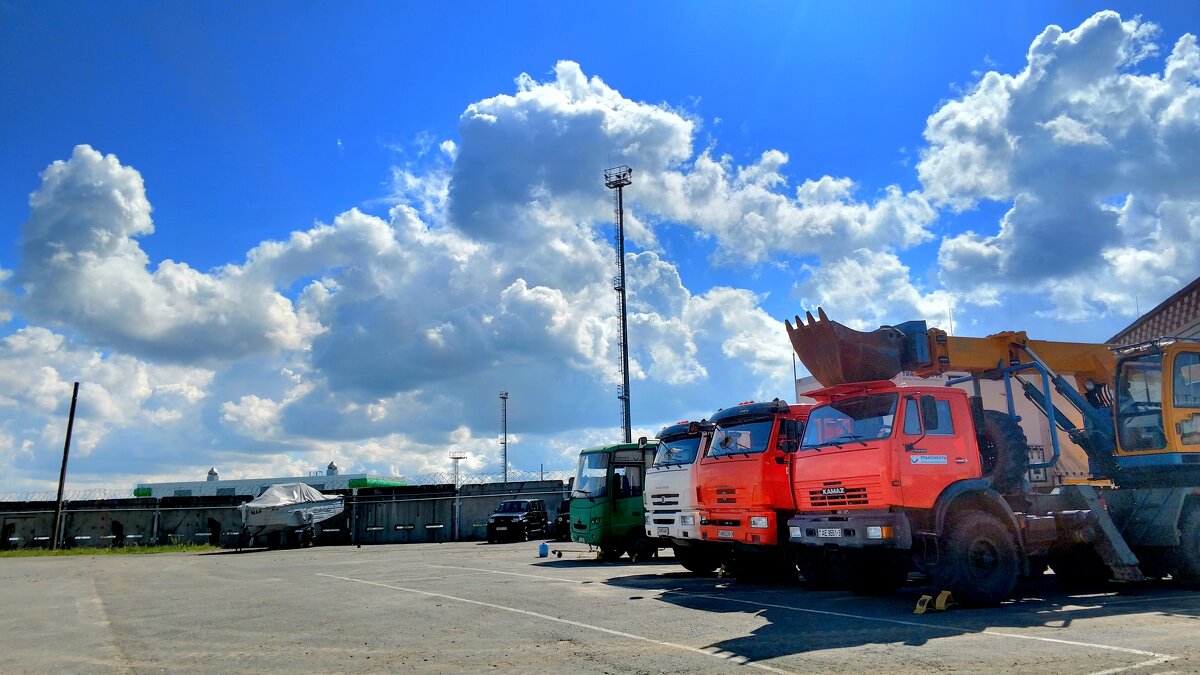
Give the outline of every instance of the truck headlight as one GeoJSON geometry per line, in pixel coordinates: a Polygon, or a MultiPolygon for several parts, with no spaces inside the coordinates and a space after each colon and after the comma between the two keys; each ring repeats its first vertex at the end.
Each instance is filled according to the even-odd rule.
{"type": "Polygon", "coordinates": [[[695,526],[695,515],[685,515],[680,517],[680,524],[684,526],[695,526]]]}
{"type": "Polygon", "coordinates": [[[750,517],[750,524],[751,528],[761,529],[765,529],[769,527],[769,517],[750,517]]]}
{"type": "Polygon", "coordinates": [[[880,540],[892,538],[894,530],[889,526],[868,526],[866,529],[868,539],[873,539],[880,540]]]}
{"type": "Polygon", "coordinates": [[[802,537],[802,528],[798,526],[789,526],[789,534],[790,538],[798,539],[802,537]]]}
{"type": "Polygon", "coordinates": [[[602,521],[603,520],[599,517],[592,517],[590,521],[591,525],[597,525],[601,523],[602,521]]]}

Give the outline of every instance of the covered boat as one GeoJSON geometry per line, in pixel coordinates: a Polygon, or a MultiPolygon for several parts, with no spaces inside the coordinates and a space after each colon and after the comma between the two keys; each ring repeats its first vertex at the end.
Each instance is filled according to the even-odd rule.
{"type": "Polygon", "coordinates": [[[258,498],[239,506],[243,522],[242,540],[247,540],[251,537],[274,532],[302,531],[302,542],[310,541],[316,532],[315,524],[340,514],[344,509],[344,497],[327,495],[304,483],[271,484],[258,498]]]}

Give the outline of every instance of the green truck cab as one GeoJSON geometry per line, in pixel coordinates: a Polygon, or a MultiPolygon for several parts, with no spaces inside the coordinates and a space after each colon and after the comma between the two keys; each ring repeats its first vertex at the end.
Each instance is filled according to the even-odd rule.
{"type": "Polygon", "coordinates": [[[585,449],[580,454],[579,467],[571,495],[570,512],[570,537],[573,541],[600,548],[602,559],[614,562],[627,552],[634,561],[651,557],[663,543],[646,535],[643,495],[647,468],[652,466],[658,443],[641,440],[635,444],[616,444],[585,449]]]}

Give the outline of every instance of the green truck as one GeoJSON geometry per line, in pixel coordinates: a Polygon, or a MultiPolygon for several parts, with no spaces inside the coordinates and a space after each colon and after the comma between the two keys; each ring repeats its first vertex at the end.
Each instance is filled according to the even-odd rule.
{"type": "Polygon", "coordinates": [[[599,548],[603,560],[616,561],[626,553],[636,562],[653,556],[664,543],[646,535],[643,497],[646,471],[653,463],[658,443],[640,438],[638,443],[608,445],[585,449],[580,453],[579,468],[571,494],[570,511],[570,540],[599,548]]]}

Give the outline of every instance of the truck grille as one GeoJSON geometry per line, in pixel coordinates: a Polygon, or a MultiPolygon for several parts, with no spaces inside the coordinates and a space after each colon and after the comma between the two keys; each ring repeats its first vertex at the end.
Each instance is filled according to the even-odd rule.
{"type": "Polygon", "coordinates": [[[801,508],[829,509],[868,506],[879,498],[880,486],[878,479],[850,479],[843,481],[810,482],[799,491],[802,498],[801,508]]]}
{"type": "Polygon", "coordinates": [[[718,504],[732,504],[737,503],[736,494],[736,489],[730,488],[726,488],[724,489],[717,489],[716,492],[717,497],[715,502],[718,504]]]}
{"type": "Polygon", "coordinates": [[[658,493],[651,495],[651,505],[655,507],[664,506],[677,506],[679,503],[679,493],[658,493]]]}

